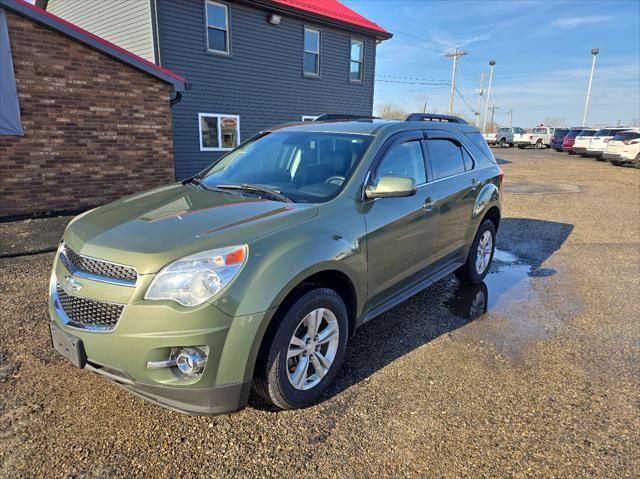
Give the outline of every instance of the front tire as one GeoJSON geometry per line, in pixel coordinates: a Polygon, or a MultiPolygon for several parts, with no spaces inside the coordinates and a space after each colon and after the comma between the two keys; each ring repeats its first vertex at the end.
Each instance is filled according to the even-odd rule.
{"type": "Polygon", "coordinates": [[[254,387],[257,393],[265,399],[281,409],[295,409],[307,407],[317,400],[332,383],[340,368],[346,350],[348,333],[348,313],[342,298],[333,290],[326,288],[319,288],[307,292],[294,302],[286,312],[272,334],[266,336],[258,358],[254,387]]]}
{"type": "Polygon", "coordinates": [[[538,149],[539,150],[543,148],[543,144],[540,140],[535,143],[535,149],[538,149]]]}
{"type": "Polygon", "coordinates": [[[634,165],[635,167],[640,169],[640,154],[638,154],[635,159],[634,161],[634,165]]]}
{"type": "Polygon", "coordinates": [[[488,273],[495,249],[495,240],[496,232],[494,223],[490,220],[485,220],[480,226],[473,241],[465,264],[455,271],[455,275],[463,284],[480,284],[488,273]]]}

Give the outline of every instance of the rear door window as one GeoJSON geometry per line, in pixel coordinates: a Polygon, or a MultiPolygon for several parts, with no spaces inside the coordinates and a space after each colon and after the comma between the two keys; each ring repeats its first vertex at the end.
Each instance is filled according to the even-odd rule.
{"type": "Polygon", "coordinates": [[[427,141],[429,156],[429,161],[433,170],[434,180],[450,177],[465,172],[465,164],[461,146],[449,139],[430,139],[427,141]]]}

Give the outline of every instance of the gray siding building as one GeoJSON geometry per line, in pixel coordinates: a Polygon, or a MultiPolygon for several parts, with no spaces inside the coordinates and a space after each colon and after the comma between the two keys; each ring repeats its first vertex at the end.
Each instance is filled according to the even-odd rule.
{"type": "Polygon", "coordinates": [[[106,1],[38,0],[38,5],[63,18],[145,58],[188,78],[191,88],[172,106],[176,178],[183,179],[196,173],[244,140],[265,128],[281,123],[309,120],[325,113],[340,113],[370,116],[373,108],[376,43],[391,37],[390,33],[335,0],[256,0],[252,1],[184,0],[112,0],[106,1]]]}

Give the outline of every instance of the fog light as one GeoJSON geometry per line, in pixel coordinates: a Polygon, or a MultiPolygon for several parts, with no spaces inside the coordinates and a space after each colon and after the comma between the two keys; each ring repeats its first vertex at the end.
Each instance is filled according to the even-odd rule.
{"type": "Polygon", "coordinates": [[[176,365],[181,373],[187,376],[192,376],[201,373],[206,363],[208,351],[204,351],[203,349],[191,347],[181,349],[176,358],[176,365]]]}

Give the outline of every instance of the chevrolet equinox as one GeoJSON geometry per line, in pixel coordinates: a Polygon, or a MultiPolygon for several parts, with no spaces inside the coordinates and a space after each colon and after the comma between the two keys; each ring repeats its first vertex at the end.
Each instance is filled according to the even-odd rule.
{"type": "Polygon", "coordinates": [[[362,325],[452,272],[464,283],[482,283],[492,261],[500,214],[502,172],[478,129],[455,117],[414,113],[404,121],[339,119],[281,126],[259,133],[189,180],[135,194],[79,215],[69,223],[55,257],[49,290],[50,327],[54,348],[77,367],[89,369],[148,401],[188,414],[225,414],[245,407],[251,388],[280,409],[308,407],[329,387],[339,371],[350,337],[362,325]]]}

